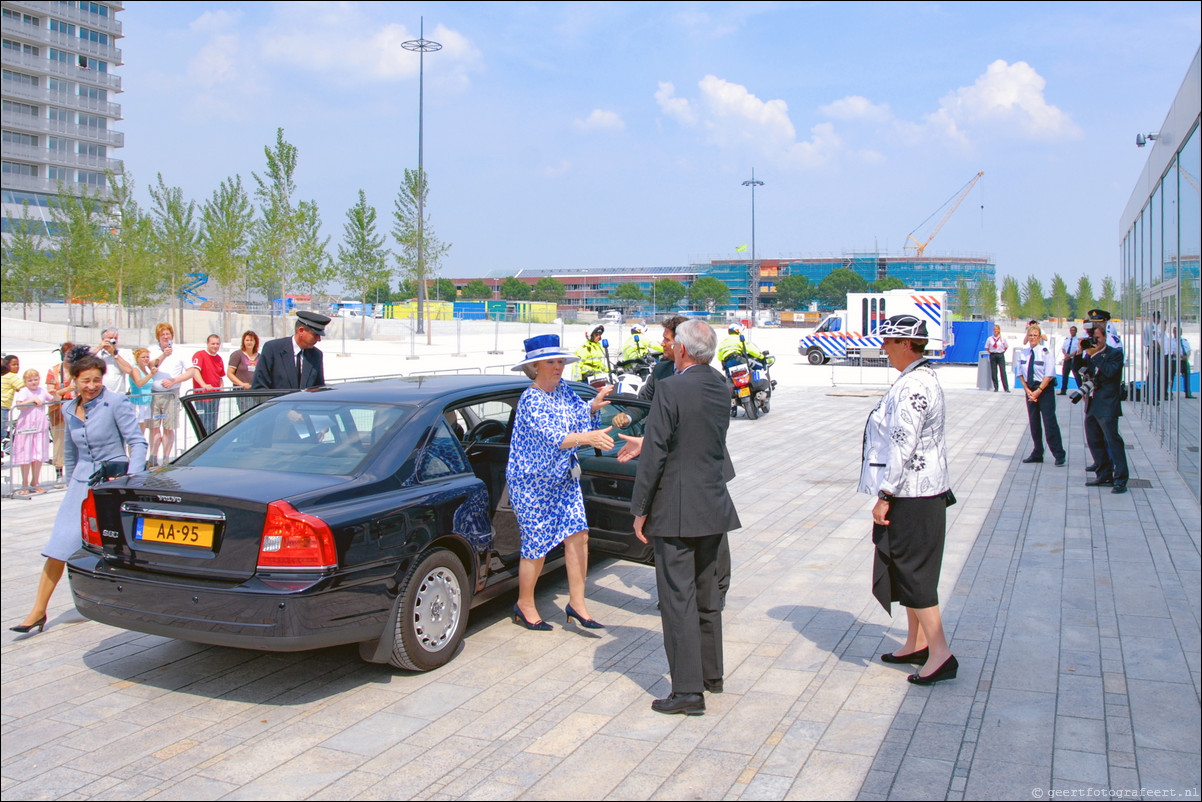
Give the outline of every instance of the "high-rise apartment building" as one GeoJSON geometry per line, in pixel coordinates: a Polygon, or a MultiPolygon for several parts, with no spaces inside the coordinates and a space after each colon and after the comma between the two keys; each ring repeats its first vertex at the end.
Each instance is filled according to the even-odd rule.
{"type": "Polygon", "coordinates": [[[124,145],[124,135],[113,128],[121,118],[121,106],[114,101],[122,86],[116,71],[123,59],[116,45],[123,32],[117,15],[125,5],[121,1],[55,0],[28,1],[0,0],[2,19],[2,113],[0,117],[4,230],[8,229],[7,215],[19,216],[24,203],[30,206],[30,215],[48,219],[47,205],[60,186],[108,194],[107,171],[118,175],[124,168],[115,153],[124,145]]]}

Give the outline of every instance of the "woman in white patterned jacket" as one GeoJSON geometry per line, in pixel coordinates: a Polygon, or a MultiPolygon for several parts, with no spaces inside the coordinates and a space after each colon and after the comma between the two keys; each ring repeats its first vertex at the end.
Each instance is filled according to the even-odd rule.
{"type": "Polygon", "coordinates": [[[925,322],[910,314],[887,318],[878,332],[891,365],[902,373],[868,418],[864,435],[862,469],[858,490],[877,497],[873,510],[875,554],[873,576],[873,594],[889,613],[895,600],[907,609],[908,636],[901,650],[881,655],[883,662],[919,665],[922,669],[908,678],[911,683],[925,685],[956,677],[958,664],[945,639],[938,604],[938,586],[946,529],[946,507],[953,502],[948,476],[944,418],[944,395],[934,370],[923,357],[928,338],[925,322]]]}

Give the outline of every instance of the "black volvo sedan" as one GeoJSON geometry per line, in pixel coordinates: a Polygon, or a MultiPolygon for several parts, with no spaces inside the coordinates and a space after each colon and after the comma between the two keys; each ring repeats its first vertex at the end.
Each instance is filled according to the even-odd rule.
{"type": "MultiPolygon", "coordinates": [[[[426,671],[450,661],[461,643],[471,607],[516,587],[520,550],[519,531],[504,482],[509,438],[519,397],[529,380],[478,375],[400,378],[342,384],[263,399],[242,391],[186,397],[183,403],[201,441],[169,465],[104,484],[90,492],[82,511],[83,546],[69,561],[70,584],[77,609],[92,620],[131,630],[216,645],[288,652],[358,642],[363,660],[426,671]]],[[[651,562],[651,548],[635,539],[629,505],[637,462],[617,463],[618,444],[608,452],[580,449],[591,552],[651,562]]],[[[614,433],[641,434],[648,405],[620,396],[602,411],[603,425],[614,425],[614,433]]],[[[547,556],[548,569],[562,563],[562,546],[547,556]]],[[[585,385],[573,385],[584,398],[596,392],[585,385]]]]}

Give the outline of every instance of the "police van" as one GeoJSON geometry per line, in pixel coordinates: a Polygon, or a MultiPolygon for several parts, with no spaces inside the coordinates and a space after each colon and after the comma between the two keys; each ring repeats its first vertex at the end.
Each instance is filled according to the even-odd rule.
{"type": "Polygon", "coordinates": [[[924,354],[929,358],[941,358],[953,341],[950,311],[945,291],[925,292],[910,290],[892,290],[878,293],[848,293],[847,308],[829,314],[811,334],[800,338],[798,350],[810,365],[820,365],[832,361],[865,358],[883,358],[882,346],[883,340],[877,333],[886,317],[902,314],[912,314],[925,321],[930,338],[924,354]]]}

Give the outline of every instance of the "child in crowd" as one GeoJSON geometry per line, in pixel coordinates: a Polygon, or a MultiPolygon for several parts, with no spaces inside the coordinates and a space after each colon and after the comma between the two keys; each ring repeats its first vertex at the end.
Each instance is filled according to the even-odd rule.
{"type": "Polygon", "coordinates": [[[54,400],[50,393],[42,387],[40,373],[33,368],[23,373],[24,387],[15,394],[13,402],[16,419],[14,427],[13,450],[14,464],[21,466],[23,488],[16,493],[22,495],[38,494],[46,492],[39,484],[42,464],[46,459],[48,449],[49,423],[46,406],[54,400]]]}
{"type": "Polygon", "coordinates": [[[151,412],[151,401],[153,390],[153,382],[154,370],[150,368],[150,354],[148,348],[137,348],[133,352],[135,362],[129,375],[130,385],[130,399],[137,415],[137,421],[143,433],[147,433],[151,412]]]}

